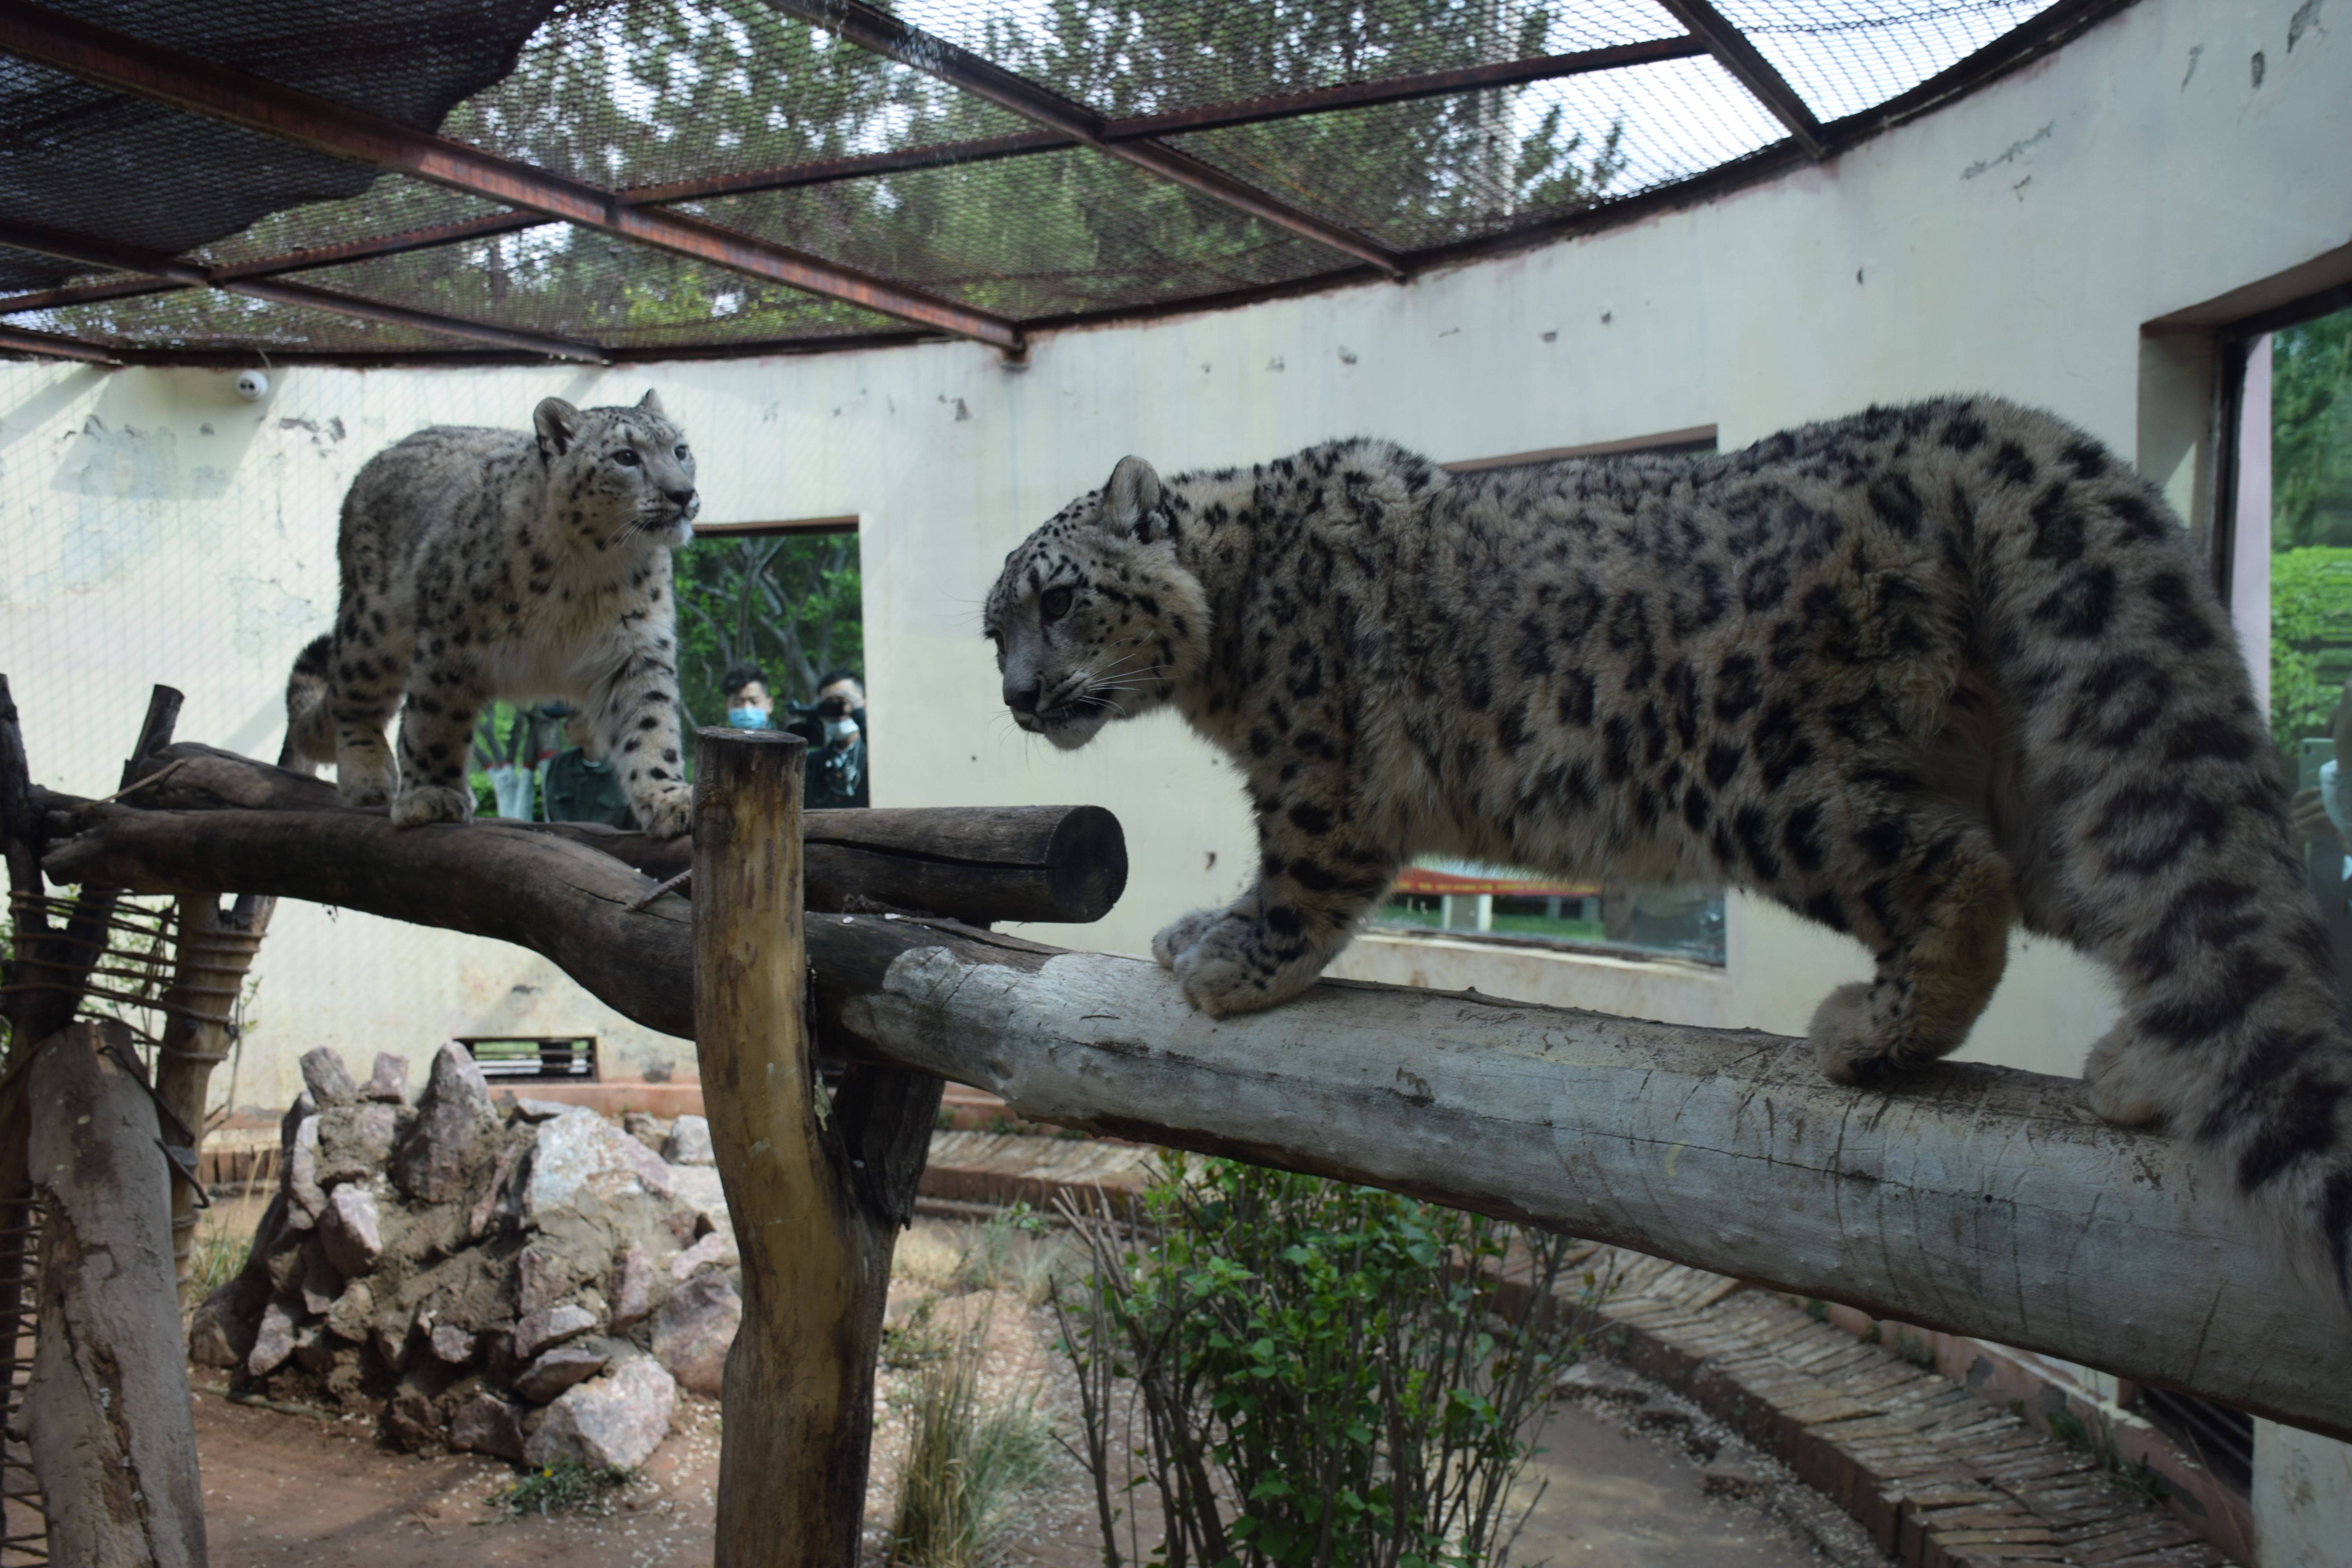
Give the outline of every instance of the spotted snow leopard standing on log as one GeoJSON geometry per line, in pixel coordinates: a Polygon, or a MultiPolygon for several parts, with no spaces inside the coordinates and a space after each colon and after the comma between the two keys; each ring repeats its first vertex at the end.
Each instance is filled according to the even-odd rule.
{"type": "Polygon", "coordinates": [[[699,502],[689,446],[650,390],[635,406],[581,409],[552,396],[537,405],[534,432],[438,426],[412,435],[369,460],[345,496],[338,544],[342,583],[337,627],[301,653],[289,678],[288,761],[336,763],[341,795],[355,806],[391,805],[402,826],[471,818],[475,798],[465,786],[477,715],[488,701],[561,699],[579,710],[574,734],[590,754],[613,758],[639,825],[653,837],[677,837],[690,826],[691,795],[681,767],[671,551],[689,542],[699,502]],[[383,731],[396,710],[402,712],[397,768],[383,731]]]}
{"type": "Polygon", "coordinates": [[[1342,440],[1256,467],[1160,478],[1133,457],[1011,552],[984,612],[1017,724],[1072,749],[1112,720],[1171,704],[1246,775],[1262,846],[1258,879],[1233,906],[1185,915],[1153,943],[1193,1005],[1215,1016],[1269,1007],[1309,986],[1412,856],[1437,853],[1617,880],[1736,882],[1861,941],[1876,955],[1875,979],[1832,991],[1809,1030],[1822,1069],[1841,1082],[1875,1081],[1957,1047],[1996,987],[2011,922],[2060,937],[2112,965],[2126,1000],[2123,1022],[2091,1048],[2085,1076],[2097,1111],[2120,1124],[2164,1120],[2226,1161],[2236,1184],[2337,1281],[2352,1289],[2352,1052],[2319,920],[2285,830],[2284,783],[2231,627],[2174,516],[2112,452],[2053,416],[1984,398],[1922,403],[1797,429],[1730,454],[1595,460],[1455,477],[1385,442],[1342,440]]]}

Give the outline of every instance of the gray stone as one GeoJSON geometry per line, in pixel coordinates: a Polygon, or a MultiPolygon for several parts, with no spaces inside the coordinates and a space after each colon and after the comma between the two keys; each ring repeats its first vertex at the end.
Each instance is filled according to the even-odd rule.
{"type": "Polygon", "coordinates": [[[372,1342],[379,1360],[394,1373],[404,1370],[409,1361],[410,1334],[404,1329],[379,1323],[373,1331],[372,1342]]]}
{"type": "Polygon", "coordinates": [[[521,1461],[524,1449],[523,1436],[515,1407],[488,1393],[478,1391],[451,1415],[447,1440],[451,1449],[484,1453],[512,1461],[521,1461]]]}
{"type": "Polygon", "coordinates": [[[670,1131],[670,1123],[646,1113],[638,1111],[627,1111],[622,1118],[623,1131],[657,1152],[663,1149],[670,1131]]]}
{"type": "Polygon", "coordinates": [[[400,1105],[406,1104],[409,1065],[406,1058],[390,1053],[378,1053],[374,1058],[372,1076],[359,1092],[368,1100],[400,1105]]]}
{"type": "Polygon", "coordinates": [[[513,1380],[514,1392],[532,1403],[546,1404],[573,1385],[604,1371],[613,1359],[609,1351],[582,1344],[566,1344],[544,1352],[513,1380]]]}
{"type": "Polygon", "coordinates": [[[529,1362],[546,1348],[592,1330],[596,1324],[595,1315],[583,1307],[573,1303],[563,1303],[527,1316],[518,1322],[513,1331],[513,1356],[519,1361],[529,1362]]]}
{"type": "Polygon", "coordinates": [[[656,1275],[653,1256],[644,1245],[633,1242],[620,1255],[614,1267],[614,1297],[611,1326],[617,1331],[643,1321],[652,1310],[656,1275]]]}
{"type": "Polygon", "coordinates": [[[582,1111],[586,1109],[564,1102],[535,1098],[521,1098],[515,1100],[516,1115],[522,1121],[531,1123],[542,1123],[566,1114],[582,1111]]]}
{"type": "Polygon", "coordinates": [[[320,1108],[354,1098],[358,1092],[356,1085],[339,1053],[330,1047],[321,1047],[303,1054],[299,1059],[299,1066],[309,1092],[320,1108]]]}
{"type": "Polygon", "coordinates": [[[310,1324],[298,1330],[293,1337],[292,1355],[297,1363],[306,1370],[317,1374],[323,1374],[331,1371],[334,1363],[333,1347],[325,1330],[320,1325],[310,1324]]]}
{"type": "Polygon", "coordinates": [[[393,1173],[402,1191],[427,1204],[447,1201],[463,1192],[467,1171],[479,1142],[500,1126],[484,1078],[467,1049],[454,1041],[446,1044],[436,1056],[426,1086],[418,1100],[414,1126],[394,1154],[393,1173]]]}
{"type": "Polygon", "coordinates": [[[452,1366],[464,1366],[474,1361],[478,1346],[478,1337],[476,1332],[454,1324],[436,1323],[430,1328],[428,1343],[436,1358],[452,1366]]]}
{"type": "Polygon", "coordinates": [[[729,1229],[730,1222],[722,1181],[714,1166],[668,1166],[668,1173],[675,1192],[679,1200],[708,1218],[711,1228],[729,1229]]]}
{"type": "Polygon", "coordinates": [[[488,1233],[495,1220],[509,1209],[512,1177],[530,1146],[527,1140],[514,1139],[501,1151],[491,1176],[481,1191],[468,1215],[467,1239],[478,1239],[488,1233]]]}
{"type": "Polygon", "coordinates": [[[566,1263],[551,1242],[543,1238],[524,1248],[517,1257],[517,1310],[526,1317],[560,1303],[577,1281],[577,1274],[566,1263]]]}
{"type": "Polygon", "coordinates": [[[594,1210],[638,1191],[667,1199],[673,1193],[667,1168],[655,1153],[593,1113],[584,1112],[558,1118],[541,1126],[522,1202],[525,1223],[541,1227],[571,1213],[594,1210]]]}
{"type": "Polygon", "coordinates": [[[384,1431],[394,1443],[405,1451],[415,1452],[440,1439],[442,1433],[436,1410],[432,1401],[417,1392],[404,1391],[394,1395],[387,1404],[383,1418],[384,1431]]]}
{"type": "Polygon", "coordinates": [[[264,1377],[277,1370],[292,1353],[301,1310],[299,1303],[282,1296],[274,1296],[263,1311],[251,1351],[247,1357],[247,1370],[254,1377],[264,1377]]]}
{"type": "Polygon", "coordinates": [[[281,1153],[290,1152],[301,1121],[305,1118],[317,1115],[319,1105],[307,1089],[299,1094],[281,1119],[280,1129],[281,1153]]]}
{"type": "Polygon", "coordinates": [[[310,1228],[325,1206],[327,1195],[319,1179],[320,1164],[319,1117],[314,1115],[303,1117],[285,1154],[281,1173],[281,1189],[289,1199],[289,1210],[301,1215],[299,1220],[289,1219],[301,1228],[310,1228]]]}
{"type": "Polygon", "coordinates": [[[248,1268],[208,1295],[193,1314],[189,1335],[189,1358],[197,1364],[230,1370],[244,1363],[253,1349],[260,1316],[270,1296],[267,1277],[248,1268]]]}
{"type": "Polygon", "coordinates": [[[662,1157],[669,1164],[715,1166],[715,1152],[707,1119],[698,1115],[685,1114],[677,1118],[668,1139],[662,1150],[662,1157]]]}
{"type": "Polygon", "coordinates": [[[344,1278],[372,1273],[383,1249],[377,1203],[369,1186],[353,1181],[336,1187],[330,1196],[318,1230],[329,1260],[344,1278]]]}
{"type": "Polygon", "coordinates": [[[318,1179],[322,1186],[331,1187],[341,1182],[371,1179],[386,1169],[396,1139],[401,1107],[384,1103],[356,1101],[331,1106],[317,1118],[320,1146],[318,1179]]]}
{"type": "Polygon", "coordinates": [[[329,1329],[342,1340],[363,1344],[370,1336],[375,1304],[372,1289],[364,1281],[353,1281],[329,1308],[326,1316],[329,1329]]]}
{"type": "Polygon", "coordinates": [[[713,1231],[690,1247],[680,1251],[670,1262],[669,1272],[673,1281],[684,1281],[706,1268],[720,1267],[728,1260],[733,1250],[730,1237],[713,1231]]]}
{"type": "Polygon", "coordinates": [[[722,1273],[708,1273],[690,1279],[671,1293],[656,1316],[652,1337],[653,1353],[683,1387],[698,1394],[716,1395],[721,1392],[726,1359],[742,1317],[742,1301],[733,1283],[722,1273]]]}
{"type": "Polygon", "coordinates": [[[299,1296],[307,1313],[312,1316],[322,1315],[342,1293],[345,1285],[321,1239],[316,1234],[303,1245],[300,1258],[301,1268],[295,1289],[288,1293],[299,1296]]]}
{"type": "Polygon", "coordinates": [[[540,1468],[568,1458],[592,1468],[641,1466],[667,1436],[677,1389],[669,1374],[649,1358],[638,1357],[625,1361],[609,1374],[573,1386],[545,1409],[544,1416],[525,1445],[525,1462],[540,1468]]]}

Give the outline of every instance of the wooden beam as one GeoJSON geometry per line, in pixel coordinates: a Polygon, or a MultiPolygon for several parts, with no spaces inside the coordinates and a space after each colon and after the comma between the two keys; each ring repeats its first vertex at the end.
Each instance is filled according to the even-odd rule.
{"type": "Polygon", "coordinates": [[[1281,201],[1202,161],[1147,138],[1114,142],[1108,137],[1104,117],[949,42],[856,0],[766,0],[773,9],[985,99],[1046,129],[1173,181],[1222,204],[1362,260],[1401,278],[1404,270],[1399,253],[1366,237],[1281,201]]]}
{"type": "MultiPolygon", "coordinates": [[[[1163,973],[1146,961],[1061,951],[941,923],[828,914],[805,927],[820,1031],[828,1054],[950,1078],[999,1092],[1018,1115],[1357,1181],[1601,1240],[1922,1325],[2055,1355],[2352,1440],[2352,1345],[2337,1309],[2291,1279],[2212,1173],[2177,1140],[2100,1123],[2075,1079],[1944,1063],[1892,1091],[1855,1091],[1822,1079],[1805,1044],[1750,1032],[1674,1026],[1456,994],[1328,982],[1266,1014],[1213,1021],[1191,1011],[1163,973]]],[[[76,814],[81,835],[50,850],[47,871],[159,888],[218,886],[225,872],[251,889],[496,937],[543,952],[614,1008],[653,1029],[691,1037],[695,1007],[688,904],[670,895],[633,910],[654,882],[580,844],[476,825],[400,832],[367,814],[152,813],[107,805],[76,814]]]]}
{"type": "Polygon", "coordinates": [[[399,122],[20,1],[0,8],[0,48],[118,91],[255,131],[319,153],[420,178],[509,206],[515,206],[1016,352],[1024,343],[1017,327],[1000,318],[666,209],[633,206],[616,193],[408,127],[399,122]]]}
{"type": "Polygon", "coordinates": [[[718,1480],[715,1563],[721,1568],[840,1568],[857,1560],[872,1432],[875,1372],[896,1235],[908,1219],[942,1086],[939,1079],[893,1071],[889,1095],[860,1094],[856,1130],[843,1113],[853,1097],[821,1105],[803,991],[806,970],[799,860],[803,741],[794,735],[704,729],[697,740],[694,958],[698,1056],[718,1163],[742,1263],[743,1318],[726,1363],[723,1397],[729,1410],[718,1480]],[[789,1499],[789,1519],[779,1519],[776,1499],[789,1499]]]}
{"type": "MultiPolygon", "coordinates": [[[[1085,924],[1107,915],[1124,890],[1128,864],[1122,832],[1115,816],[1098,806],[824,809],[803,814],[805,906],[819,910],[921,912],[980,923],[1011,921],[1085,924]]],[[[382,821],[386,813],[344,806],[332,786],[320,779],[193,742],[157,749],[142,771],[147,782],[125,797],[148,812],[222,810],[320,813],[382,821]]],[[[473,826],[493,834],[554,837],[599,851],[657,879],[675,878],[692,865],[689,838],[660,839],[596,825],[486,818],[473,826]]]]}
{"type": "Polygon", "coordinates": [[[1738,27],[1706,0],[1658,0],[1659,4],[1699,40],[1734,79],[1784,125],[1793,138],[1814,158],[1825,156],[1830,148],[1820,121],[1796,91],[1738,27]]]}

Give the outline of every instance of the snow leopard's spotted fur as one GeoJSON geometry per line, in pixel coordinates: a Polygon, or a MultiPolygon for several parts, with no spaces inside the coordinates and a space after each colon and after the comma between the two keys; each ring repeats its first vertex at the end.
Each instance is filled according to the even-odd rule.
{"type": "Polygon", "coordinates": [[[2352,1051],[2322,929],[2284,826],[2284,785],[2231,627],[2173,514],[2112,452],[2052,416],[1990,400],[1944,400],[1801,428],[1730,455],[1586,461],[1456,477],[1384,442],[1339,441],[1256,467],[1160,479],[1132,457],[1012,552],[985,610],[1016,722],[1071,748],[1108,721],[1171,703],[1246,774],[1263,848],[1258,879],[1234,905],[1178,920],[1154,943],[1194,1005],[1219,1015],[1271,1006],[1309,985],[1411,856],[1437,852],[1589,878],[1739,883],[1863,942],[1876,954],[1876,979],[1835,989],[1813,1017],[1811,1038],[1832,1078],[1861,1082],[1932,1059],[1958,1046],[2000,977],[2011,923],[2058,936],[2113,966],[2127,1002],[2122,1023],[2091,1049],[2085,1075],[2099,1112],[2121,1123],[2165,1120],[2227,1161],[2238,1185],[2295,1237],[2324,1237],[2327,1271],[2345,1288],[2352,1184],[2352,1051]]]}
{"type": "Polygon", "coordinates": [[[341,584],[337,627],[305,648],[289,679],[287,762],[335,763],[341,795],[352,805],[391,805],[401,826],[471,818],[475,796],[465,787],[476,717],[488,701],[561,699],[578,710],[572,731],[590,754],[614,758],[640,826],[656,837],[677,837],[690,826],[691,795],[680,763],[671,550],[690,541],[698,506],[693,455],[651,391],[636,406],[580,409],[553,397],[537,405],[534,433],[442,426],[416,432],[368,461],[344,500],[339,541],[341,584]],[[397,767],[383,731],[395,710],[402,711],[397,767]]]}

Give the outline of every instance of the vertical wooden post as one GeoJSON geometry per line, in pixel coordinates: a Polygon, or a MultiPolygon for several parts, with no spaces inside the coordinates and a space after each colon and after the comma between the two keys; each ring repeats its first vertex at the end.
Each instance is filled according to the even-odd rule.
{"type": "MultiPolygon", "coordinates": [[[[232,1011],[274,910],[275,900],[243,898],[225,912],[216,895],[191,894],[178,900],[177,960],[173,982],[163,999],[164,1025],[157,1056],[156,1085],[162,1140],[169,1146],[184,1147],[189,1175],[200,1180],[205,1108],[212,1072],[228,1056],[232,1011]]],[[[194,1183],[175,1179],[171,1196],[172,1243],[181,1305],[190,1305],[192,1243],[197,1222],[194,1183]]]]}
{"type": "Polygon", "coordinates": [[[852,1072],[838,1100],[829,1100],[819,1079],[807,1023],[800,816],[804,742],[780,732],[703,729],[698,733],[694,862],[696,1036],[706,1109],[742,1265],[744,1314],[726,1367],[715,1561],[719,1568],[855,1568],[871,1442],[875,1364],[896,1231],[907,1222],[942,1085],[920,1074],[852,1072]]]}

